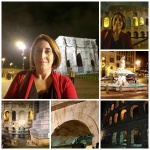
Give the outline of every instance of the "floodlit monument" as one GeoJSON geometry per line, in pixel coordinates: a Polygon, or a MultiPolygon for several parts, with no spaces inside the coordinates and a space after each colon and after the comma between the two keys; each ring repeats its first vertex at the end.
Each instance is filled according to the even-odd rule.
{"type": "Polygon", "coordinates": [[[59,36],[56,40],[56,42],[58,45],[59,46],[62,58],[61,64],[57,71],[63,74],[67,74],[71,67],[77,73],[97,72],[99,71],[99,67],[98,52],[98,48],[96,43],[96,39],[78,38],[73,37],[59,36]]]}
{"type": "Polygon", "coordinates": [[[120,148],[118,149],[125,148],[148,148],[149,146],[149,140],[148,114],[148,101],[125,101],[122,100],[118,101],[102,101],[101,104],[103,106],[102,110],[101,131],[101,148],[120,148]]]}

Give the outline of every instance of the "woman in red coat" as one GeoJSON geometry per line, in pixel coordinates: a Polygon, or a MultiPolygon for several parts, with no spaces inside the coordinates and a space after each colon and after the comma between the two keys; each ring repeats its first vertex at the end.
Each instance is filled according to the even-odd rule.
{"type": "Polygon", "coordinates": [[[76,92],[75,88],[73,84],[69,78],[65,76],[63,76],[55,72],[54,69],[58,68],[60,64],[61,60],[61,57],[59,49],[55,41],[47,35],[41,34],[35,40],[31,48],[30,55],[30,64],[33,69],[26,71],[22,71],[18,73],[12,82],[4,98],[7,99],[76,99],[78,98],[76,92]]]}
{"type": "Polygon", "coordinates": [[[101,33],[101,49],[133,49],[133,47],[130,36],[126,33],[122,32],[122,30],[124,30],[126,25],[125,22],[125,17],[120,13],[115,13],[113,17],[112,18],[111,22],[112,28],[108,30],[106,29],[102,30],[101,33]]]}

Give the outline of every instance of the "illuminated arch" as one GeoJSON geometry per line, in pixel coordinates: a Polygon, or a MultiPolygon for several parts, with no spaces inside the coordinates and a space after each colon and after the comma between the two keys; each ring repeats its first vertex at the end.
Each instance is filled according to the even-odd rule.
{"type": "MultiPolygon", "coordinates": [[[[135,108],[138,108],[138,105],[133,105],[130,109],[130,115],[133,119],[135,117],[135,108]]],[[[137,109],[136,109],[137,112],[139,110],[137,109]]]]}
{"type": "Polygon", "coordinates": [[[140,26],[142,26],[146,23],[144,23],[144,18],[142,17],[140,17],[140,26]]]}
{"type": "Polygon", "coordinates": [[[105,17],[104,20],[104,26],[105,28],[109,27],[110,21],[108,17],[105,17]]]}
{"type": "Polygon", "coordinates": [[[128,117],[125,115],[127,111],[128,110],[124,109],[121,111],[121,120],[124,120],[128,117]]]}
{"type": "Polygon", "coordinates": [[[109,119],[109,125],[113,124],[112,123],[112,115],[109,119]]]}
{"type": "Polygon", "coordinates": [[[136,27],[138,26],[138,18],[137,17],[133,17],[133,26],[136,27]]]}
{"type": "Polygon", "coordinates": [[[118,114],[117,112],[114,116],[114,123],[117,123],[118,121],[118,114]]]}
{"type": "Polygon", "coordinates": [[[111,110],[114,110],[114,104],[111,105],[111,110]]]}

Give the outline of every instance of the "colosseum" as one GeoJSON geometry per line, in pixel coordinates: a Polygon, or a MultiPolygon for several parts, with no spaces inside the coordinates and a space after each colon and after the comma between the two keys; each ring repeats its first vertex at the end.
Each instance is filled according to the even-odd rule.
{"type": "Polygon", "coordinates": [[[101,115],[102,113],[101,120],[101,147],[104,148],[148,148],[148,101],[101,101],[101,115]]]}
{"type": "Polygon", "coordinates": [[[132,42],[134,46],[134,48],[139,49],[148,49],[148,8],[144,7],[140,7],[127,5],[117,5],[113,4],[115,5],[110,6],[108,11],[103,11],[102,9],[101,16],[101,29],[111,28],[111,19],[114,13],[119,12],[123,14],[125,16],[126,20],[126,27],[124,30],[124,32],[128,33],[130,36],[132,40],[132,42]]]}

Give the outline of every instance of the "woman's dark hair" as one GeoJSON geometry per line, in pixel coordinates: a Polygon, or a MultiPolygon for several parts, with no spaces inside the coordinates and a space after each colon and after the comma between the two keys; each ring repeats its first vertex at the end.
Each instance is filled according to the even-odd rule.
{"type": "Polygon", "coordinates": [[[113,19],[115,16],[116,15],[120,15],[122,19],[123,23],[123,25],[121,29],[124,30],[126,26],[126,21],[124,15],[119,12],[118,12],[114,14],[111,21],[111,25],[113,25],[113,19]]]}
{"type": "Polygon", "coordinates": [[[52,49],[53,55],[54,53],[54,58],[55,58],[53,63],[52,66],[53,69],[57,69],[60,65],[61,61],[61,56],[59,48],[56,42],[52,38],[47,35],[43,34],[40,34],[34,41],[30,50],[30,67],[33,68],[35,66],[33,57],[36,44],[40,41],[43,40],[47,41],[50,45],[52,49]]]}

